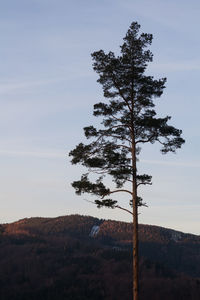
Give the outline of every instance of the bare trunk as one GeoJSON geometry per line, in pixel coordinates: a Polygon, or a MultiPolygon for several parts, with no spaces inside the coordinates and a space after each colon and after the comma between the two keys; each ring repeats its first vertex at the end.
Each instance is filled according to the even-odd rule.
{"type": "MultiPolygon", "coordinates": [[[[136,173],[136,157],[135,142],[135,138],[133,133],[132,142],[132,157],[133,177],[132,187],[133,201],[133,300],[138,300],[139,298],[139,290],[138,261],[138,213],[137,196],[137,192],[136,173]]],[[[133,131],[134,133],[134,128],[133,131]]]]}
{"type": "MultiPolygon", "coordinates": [[[[135,204],[133,204],[133,300],[138,300],[139,281],[138,278],[138,216],[137,207],[137,203],[135,204]]],[[[134,199],[133,202],[136,202],[134,199]]]]}

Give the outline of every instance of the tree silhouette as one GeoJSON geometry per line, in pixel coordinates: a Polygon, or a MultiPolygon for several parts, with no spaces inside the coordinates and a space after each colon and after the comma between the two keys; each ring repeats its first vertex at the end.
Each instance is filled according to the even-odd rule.
{"type": "Polygon", "coordinates": [[[94,105],[94,116],[102,117],[101,128],[98,129],[93,126],[85,127],[84,131],[86,138],[91,139],[91,143],[85,144],[81,143],[68,155],[72,156],[72,164],[80,164],[86,167],[88,171],[82,175],[80,180],[71,183],[77,194],[89,193],[98,197],[95,201],[98,207],[102,207],[119,208],[133,215],[133,299],[138,300],[138,207],[144,205],[142,198],[138,196],[137,190],[140,185],[144,185],[151,184],[151,176],[146,174],[138,174],[136,166],[141,149],[141,145],[148,143],[154,144],[156,142],[161,143],[161,153],[173,152],[185,142],[181,136],[182,131],[168,124],[169,116],[163,118],[157,117],[155,109],[154,99],[161,96],[165,87],[166,78],[157,80],[150,76],[144,74],[148,63],[152,61],[153,56],[148,47],[152,42],[152,35],[144,33],[139,34],[140,26],[137,22],[133,22],[130,27],[124,39],[121,47],[121,55],[117,56],[112,52],[106,53],[102,50],[92,53],[94,71],[99,75],[98,81],[102,86],[104,97],[107,101],[98,103],[94,105]],[[131,210],[119,205],[117,200],[113,198],[114,194],[120,192],[130,194],[130,202],[131,210]],[[106,183],[106,176],[111,176],[116,187],[115,189],[111,189],[106,183]],[[95,181],[88,177],[92,173],[97,175],[95,181]]]}

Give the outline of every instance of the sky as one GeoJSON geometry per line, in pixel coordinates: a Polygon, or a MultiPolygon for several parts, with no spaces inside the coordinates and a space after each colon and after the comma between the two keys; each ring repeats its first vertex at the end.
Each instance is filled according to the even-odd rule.
{"type": "MultiPolygon", "coordinates": [[[[71,165],[68,153],[80,142],[85,141],[82,128],[92,124],[98,125],[100,121],[92,115],[93,105],[103,100],[102,87],[96,82],[97,77],[92,68],[91,53],[102,49],[106,52],[113,51],[119,55],[119,48],[131,22],[136,21],[141,25],[141,32],[152,33],[154,38],[151,48],[155,60],[149,65],[147,72],[157,78],[167,77],[166,88],[162,97],[156,101],[158,113],[162,116],[170,115],[172,125],[183,130],[183,136],[187,143],[175,154],[162,155],[156,145],[144,146],[138,165],[140,171],[153,175],[153,185],[142,189],[141,194],[149,207],[140,209],[139,223],[158,225],[200,235],[200,216],[199,182],[200,160],[199,152],[200,146],[200,103],[199,99],[200,57],[200,45],[199,26],[200,2],[196,0],[187,1],[141,0],[28,0],[0,0],[0,211],[0,223],[12,222],[25,217],[53,217],[72,214],[92,215],[101,218],[132,222],[128,213],[118,210],[106,209],[97,209],[95,205],[87,201],[92,199],[87,195],[77,196],[71,186],[71,181],[79,179],[81,174],[86,171],[83,167],[71,165]]],[[[122,194],[119,199],[122,204],[127,201],[122,194]]]]}

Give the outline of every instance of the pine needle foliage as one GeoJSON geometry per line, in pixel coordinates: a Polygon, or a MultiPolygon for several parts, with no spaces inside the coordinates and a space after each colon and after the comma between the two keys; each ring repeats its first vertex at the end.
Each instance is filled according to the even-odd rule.
{"type": "MultiPolygon", "coordinates": [[[[171,117],[160,118],[156,115],[154,99],[161,96],[165,87],[166,77],[158,80],[144,74],[148,63],[152,62],[153,56],[151,52],[147,49],[151,44],[153,35],[144,33],[139,35],[140,24],[133,22],[130,27],[124,39],[124,42],[121,47],[121,56],[115,56],[113,52],[106,53],[102,50],[92,53],[93,62],[93,69],[99,76],[98,82],[102,85],[104,97],[108,102],[101,102],[94,105],[94,116],[98,117],[102,117],[102,128],[98,129],[93,126],[85,127],[84,132],[87,138],[93,141],[85,146],[82,142],[73,150],[69,154],[72,158],[72,164],[80,164],[84,166],[88,169],[88,173],[82,175],[81,180],[73,182],[72,186],[75,188],[77,194],[90,193],[99,197],[101,199],[96,200],[98,207],[102,206],[115,207],[117,202],[110,199],[105,200],[104,198],[110,195],[112,191],[105,184],[104,175],[110,175],[115,183],[117,188],[122,188],[124,184],[131,180],[135,172],[132,165],[132,152],[133,144],[135,144],[135,155],[137,160],[141,150],[141,144],[159,142],[161,145],[161,152],[164,154],[168,152],[174,152],[185,142],[181,136],[182,131],[167,124],[171,117]],[[91,183],[88,177],[91,172],[100,175],[95,183],[91,183]]],[[[151,184],[151,176],[146,174],[140,175],[136,174],[137,186],[147,184],[151,184]]]]}

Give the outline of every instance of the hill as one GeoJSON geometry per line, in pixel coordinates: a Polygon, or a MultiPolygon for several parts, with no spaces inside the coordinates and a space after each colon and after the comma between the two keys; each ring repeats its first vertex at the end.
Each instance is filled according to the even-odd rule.
{"type": "MultiPolygon", "coordinates": [[[[66,299],[70,300],[99,299],[131,299],[131,273],[132,265],[131,244],[132,228],[130,223],[101,220],[87,216],[72,215],[55,218],[27,218],[13,223],[0,225],[0,300],[41,300],[66,299]]],[[[171,299],[182,300],[187,299],[200,300],[200,236],[180,232],[156,226],[139,225],[140,250],[140,286],[141,300],[160,300],[171,299]]]]}

